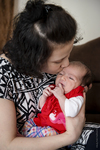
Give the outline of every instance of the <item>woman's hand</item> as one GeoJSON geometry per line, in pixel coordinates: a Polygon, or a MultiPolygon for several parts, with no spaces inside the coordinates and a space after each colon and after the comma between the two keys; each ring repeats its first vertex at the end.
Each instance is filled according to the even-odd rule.
{"type": "Polygon", "coordinates": [[[85,86],[84,88],[84,92],[87,93],[90,88],[91,90],[92,86],[92,82],[89,86],[85,86]]]}
{"type": "Polygon", "coordinates": [[[71,135],[72,137],[73,135],[73,142],[74,144],[75,140],[76,142],[79,137],[85,124],[85,119],[86,121],[85,116],[85,106],[86,96],[85,92],[83,93],[84,97],[84,102],[80,111],[77,116],[73,118],[69,117],[65,117],[66,119],[66,129],[67,129],[66,133],[71,135]]]}

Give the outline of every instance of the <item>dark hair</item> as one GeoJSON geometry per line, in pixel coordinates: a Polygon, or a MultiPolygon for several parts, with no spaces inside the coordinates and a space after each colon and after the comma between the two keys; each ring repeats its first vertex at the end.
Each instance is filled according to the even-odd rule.
{"type": "Polygon", "coordinates": [[[11,40],[9,40],[6,44],[3,49],[3,51],[8,58],[9,58],[16,69],[17,70],[21,73],[32,76],[37,77],[42,77],[41,70],[43,66],[43,64],[47,61],[50,56],[52,52],[54,47],[52,46],[55,44],[63,44],[68,41],[70,41],[75,37],[77,29],[77,25],[76,22],[69,13],[65,11],[62,7],[51,4],[45,4],[43,0],[29,0],[26,5],[25,9],[14,18],[13,33],[11,40]]]}
{"type": "Polygon", "coordinates": [[[83,85],[89,87],[89,86],[92,82],[93,80],[93,76],[91,71],[83,62],[79,61],[72,61],[69,63],[78,67],[83,68],[87,71],[86,72],[82,79],[81,85],[83,85]]]}

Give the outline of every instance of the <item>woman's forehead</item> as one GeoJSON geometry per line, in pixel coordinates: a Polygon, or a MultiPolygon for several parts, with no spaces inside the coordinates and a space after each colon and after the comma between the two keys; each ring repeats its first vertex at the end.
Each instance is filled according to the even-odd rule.
{"type": "Polygon", "coordinates": [[[66,55],[69,55],[73,47],[73,41],[72,41],[70,42],[69,42],[66,44],[55,46],[55,48],[52,53],[51,58],[50,56],[49,61],[57,61],[62,59],[66,57],[68,56],[66,55]]]}

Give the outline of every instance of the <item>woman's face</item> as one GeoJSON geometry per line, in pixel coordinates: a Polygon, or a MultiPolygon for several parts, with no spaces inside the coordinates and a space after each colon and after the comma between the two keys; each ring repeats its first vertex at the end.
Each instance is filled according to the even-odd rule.
{"type": "Polygon", "coordinates": [[[69,59],[70,53],[73,47],[74,38],[72,41],[65,43],[67,44],[62,44],[55,46],[55,48],[52,53],[52,54],[44,66],[42,70],[42,72],[45,72],[51,74],[56,74],[62,70],[63,68],[68,66],[69,64],[69,59]]]}

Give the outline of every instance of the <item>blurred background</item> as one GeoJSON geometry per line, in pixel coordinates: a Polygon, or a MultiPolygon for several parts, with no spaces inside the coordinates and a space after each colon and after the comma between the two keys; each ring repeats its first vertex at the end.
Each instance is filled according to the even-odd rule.
{"type": "MultiPolygon", "coordinates": [[[[81,44],[85,43],[90,40],[100,37],[100,0],[48,0],[47,3],[53,3],[59,5],[60,5],[68,11],[76,20],[78,24],[78,34],[82,36],[84,38],[77,44],[81,44]]],[[[23,10],[25,5],[28,0],[0,0],[0,52],[6,41],[10,39],[12,28],[12,20],[15,15],[19,12],[23,10]]]]}

